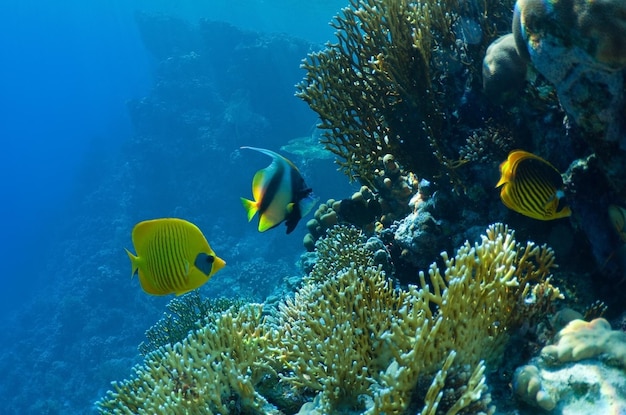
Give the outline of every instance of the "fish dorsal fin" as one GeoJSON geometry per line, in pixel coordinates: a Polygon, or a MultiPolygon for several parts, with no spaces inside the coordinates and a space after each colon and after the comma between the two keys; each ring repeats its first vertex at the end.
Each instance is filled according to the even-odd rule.
{"type": "Polygon", "coordinates": [[[132,235],[132,240],[135,247],[139,256],[143,252],[145,247],[149,244],[151,239],[151,235],[155,232],[162,226],[161,221],[157,220],[148,220],[139,223],[133,228],[132,235]]]}

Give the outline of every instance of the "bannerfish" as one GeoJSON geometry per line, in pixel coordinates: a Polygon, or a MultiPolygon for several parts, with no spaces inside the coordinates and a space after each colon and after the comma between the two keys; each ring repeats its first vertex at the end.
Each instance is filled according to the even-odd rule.
{"type": "Polygon", "coordinates": [[[308,187],[296,166],[286,158],[270,150],[252,147],[240,147],[244,149],[255,150],[270,156],[273,160],[269,166],[257,172],[254,176],[252,184],[253,201],[242,197],[241,201],[247,213],[248,221],[251,221],[258,211],[259,219],[258,231],[263,232],[275,227],[284,221],[287,228],[287,235],[292,232],[301,218],[309,212],[317,202],[317,198],[313,197],[312,189],[308,187]]]}
{"type": "Polygon", "coordinates": [[[132,230],[132,241],[137,254],[136,256],[126,249],[132,268],[131,277],[138,273],[140,284],[145,292],[155,295],[165,295],[174,293],[178,296],[201,286],[205,283],[218,271],[225,266],[225,261],[218,257],[210,247],[205,237],[197,226],[185,220],[173,218],[163,218],[140,222],[132,230]]]}
{"type": "Polygon", "coordinates": [[[501,177],[495,188],[502,186],[500,197],[505,206],[517,212],[529,217],[540,220],[551,220],[571,216],[571,211],[569,207],[562,204],[564,195],[563,189],[564,185],[560,172],[550,163],[538,156],[522,150],[515,150],[509,154],[507,160],[500,164],[501,177]]]}

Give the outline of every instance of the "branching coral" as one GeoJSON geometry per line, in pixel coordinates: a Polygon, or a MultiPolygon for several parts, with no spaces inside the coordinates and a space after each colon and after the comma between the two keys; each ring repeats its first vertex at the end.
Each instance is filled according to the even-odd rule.
{"type": "Polygon", "coordinates": [[[400,414],[409,406],[419,379],[433,379],[424,397],[422,413],[435,413],[443,401],[451,415],[478,402],[482,411],[489,411],[484,375],[485,365],[500,359],[510,329],[521,323],[522,319],[533,316],[533,310],[545,310],[546,305],[560,296],[546,278],[553,264],[553,254],[550,249],[529,243],[525,246],[516,243],[512,232],[502,225],[492,225],[479,243],[472,246],[467,242],[452,259],[443,253],[446,269],[443,275],[435,264],[430,267],[428,282],[425,273],[420,273],[420,287],[410,286],[405,290],[394,289],[379,269],[352,267],[318,285],[307,284],[291,299],[281,304],[273,322],[278,343],[283,350],[282,361],[291,371],[283,379],[297,387],[305,387],[320,393],[319,405],[321,413],[331,413],[346,405],[356,405],[359,401],[366,413],[400,414]],[[462,370],[469,373],[462,389],[444,388],[446,378],[452,373],[462,370]],[[535,301],[525,301],[532,292],[535,301]]]}
{"type": "Polygon", "coordinates": [[[364,267],[373,265],[373,252],[366,249],[364,245],[365,241],[364,236],[360,230],[352,226],[338,225],[328,230],[328,234],[316,243],[318,258],[312,270],[303,280],[310,283],[322,282],[327,280],[338,274],[345,269],[352,267],[364,267]]]}
{"type": "Polygon", "coordinates": [[[352,178],[371,186],[375,169],[385,153],[393,154],[400,163],[419,177],[430,179],[454,167],[458,155],[449,150],[447,140],[453,137],[453,113],[468,84],[472,84],[480,70],[481,53],[474,53],[488,37],[484,33],[494,31],[487,19],[487,10],[495,14],[504,9],[510,9],[510,2],[486,1],[479,4],[449,0],[352,0],[332,24],[337,30],[338,42],[320,52],[310,54],[303,66],[307,71],[306,77],[298,86],[298,94],[321,118],[320,128],[325,130],[321,142],[338,157],[341,169],[352,178]],[[468,46],[464,21],[477,25],[480,36],[476,48],[468,46]]]}
{"type": "Polygon", "coordinates": [[[113,383],[114,391],[109,391],[106,397],[96,403],[101,414],[155,414],[160,413],[183,414],[226,414],[234,412],[233,405],[261,412],[268,402],[254,389],[265,373],[272,372],[267,360],[268,352],[267,338],[261,323],[261,307],[257,305],[248,305],[236,312],[231,309],[218,315],[214,322],[208,322],[203,328],[192,333],[180,343],[166,346],[148,355],[143,365],[135,367],[133,379],[113,383]]]}
{"type": "Polygon", "coordinates": [[[144,364],[135,368],[132,379],[113,384],[114,390],[96,404],[102,414],[186,413],[190,414],[269,413],[276,411],[259,391],[264,377],[279,372],[284,383],[299,391],[308,390],[319,394],[314,401],[303,406],[301,413],[344,413],[358,408],[364,414],[401,414],[421,407],[421,414],[492,413],[485,376],[486,368],[501,357],[509,331],[545,309],[560,293],[545,279],[553,264],[553,252],[544,246],[518,244],[507,227],[499,224],[490,227],[481,241],[473,245],[466,243],[451,259],[444,253],[445,269],[443,274],[434,263],[427,274],[420,273],[420,284],[402,289],[394,288],[381,268],[371,267],[358,231],[353,228],[336,227],[325,240],[330,245],[317,247],[324,252],[324,278],[311,279],[290,299],[283,300],[266,321],[262,318],[260,305],[250,305],[220,313],[181,342],[161,348],[147,356],[144,364]],[[329,262],[332,251],[344,258],[343,265],[334,267],[329,262]]]}
{"type": "Polygon", "coordinates": [[[238,307],[244,304],[241,300],[233,300],[224,298],[218,299],[202,299],[198,291],[195,290],[183,296],[174,298],[167,304],[168,312],[164,313],[163,317],[156,323],[146,331],[147,341],[143,342],[139,345],[139,351],[144,356],[168,344],[172,345],[184,339],[191,330],[199,328],[203,320],[207,318],[214,318],[218,313],[226,310],[234,305],[238,307]]]}

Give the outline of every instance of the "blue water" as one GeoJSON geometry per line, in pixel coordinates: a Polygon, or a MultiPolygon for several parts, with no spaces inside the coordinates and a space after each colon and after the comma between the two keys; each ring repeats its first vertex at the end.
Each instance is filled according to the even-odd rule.
{"type": "MultiPolygon", "coordinates": [[[[0,398],[3,403],[0,414],[88,413],[112,381],[127,377],[145,330],[161,316],[168,299],[147,296],[129,276],[131,270],[122,248],[130,246],[130,230],[137,221],[162,216],[179,216],[194,219],[209,236],[212,247],[236,269],[223,277],[238,279],[235,294],[217,276],[201,291],[206,295],[252,295],[263,281],[256,275],[246,287],[246,275],[277,261],[293,271],[301,246],[305,219],[294,234],[286,236],[282,227],[259,236],[255,224],[247,224],[238,196],[250,196],[250,180],[255,171],[270,163],[264,156],[237,151],[239,145],[267,146],[277,150],[290,139],[310,134],[317,118],[303,103],[289,93],[273,95],[262,83],[238,78],[238,72],[224,80],[215,70],[216,100],[211,108],[233,106],[231,123],[206,133],[213,148],[202,160],[193,159],[193,143],[176,141],[177,124],[132,112],[138,101],[152,95],[161,62],[146,48],[137,25],[136,11],[164,14],[194,24],[201,18],[223,21],[255,34],[282,33],[318,45],[333,38],[328,23],[345,3],[337,0],[311,3],[302,1],[231,1],[191,2],[150,0],[93,2],[78,1],[26,1],[0,2],[0,185],[3,226],[0,255],[3,287],[0,304],[2,341],[0,398]],[[172,133],[142,146],[138,141],[137,119],[141,121],[144,134],[152,124],[172,133]]],[[[342,187],[329,188],[329,181],[342,182],[331,161],[295,160],[321,199],[346,194],[342,187]]],[[[288,61],[285,75],[298,80],[297,62],[288,61]]],[[[241,62],[241,75],[252,69],[241,62]]],[[[229,39],[215,39],[217,45],[229,39]]]]}

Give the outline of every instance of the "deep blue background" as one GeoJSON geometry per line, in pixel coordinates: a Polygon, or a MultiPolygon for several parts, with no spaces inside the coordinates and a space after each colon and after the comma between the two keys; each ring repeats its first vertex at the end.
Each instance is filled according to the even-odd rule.
{"type": "MultiPolygon", "coordinates": [[[[137,147],[129,104],[152,94],[159,63],[144,46],[134,17],[137,10],[175,16],[194,22],[201,18],[226,21],[241,29],[265,33],[282,32],[318,45],[333,39],[329,21],[345,4],[341,1],[308,2],[291,0],[269,1],[84,1],[28,1],[0,2],[0,210],[4,223],[1,234],[0,259],[3,287],[0,291],[0,371],[6,374],[0,384],[0,398],[6,403],[0,413],[78,413],[104,393],[109,381],[126,377],[137,357],[136,348],[149,324],[138,320],[137,309],[145,310],[145,321],[154,322],[164,310],[167,298],[150,297],[141,292],[136,281],[128,282],[130,270],[122,249],[129,242],[132,223],[145,218],[142,212],[116,211],[133,196],[132,206],[141,205],[141,189],[131,193],[132,183],[123,182],[136,163],[137,147]],[[97,349],[111,360],[103,362],[89,353],[97,349]],[[123,233],[126,242],[112,241],[123,233]],[[123,184],[118,193],[110,186],[123,184]],[[81,364],[86,370],[77,369],[72,363],[81,364]]],[[[283,227],[258,237],[255,224],[247,224],[238,196],[249,196],[249,182],[255,171],[267,165],[270,159],[252,152],[241,153],[223,136],[223,153],[212,155],[233,170],[241,166],[241,177],[223,177],[211,170],[211,160],[205,160],[207,176],[192,178],[206,188],[222,187],[231,192],[225,200],[197,195],[198,206],[177,206],[171,197],[160,206],[157,198],[142,201],[150,208],[148,215],[188,214],[199,219],[201,228],[218,234],[210,244],[232,263],[230,278],[238,278],[257,267],[262,273],[284,264],[266,256],[282,253],[276,247],[285,247],[285,264],[292,265],[301,246],[305,219],[295,235],[285,236],[283,227]]],[[[347,194],[333,192],[335,184],[345,192],[341,177],[330,161],[306,163],[296,160],[322,200],[347,194]]],[[[305,105],[292,95],[281,102],[268,101],[277,112],[271,120],[280,120],[280,109],[305,105]]],[[[273,149],[295,137],[273,137],[273,149]]],[[[293,136],[311,134],[312,130],[302,130],[293,136]]],[[[266,137],[257,137],[261,142],[242,143],[259,146],[266,137]]],[[[215,288],[225,283],[216,279],[215,288]]],[[[276,124],[269,131],[281,131],[276,124]]],[[[147,155],[141,161],[149,167],[147,155]]],[[[316,118],[311,111],[311,127],[316,118]]],[[[188,193],[179,200],[189,201],[188,193]]]]}
{"type": "Polygon", "coordinates": [[[81,161],[91,142],[106,140],[106,151],[112,151],[132,133],[125,102],[146,93],[151,83],[152,70],[150,57],[141,42],[133,16],[136,10],[173,14],[193,21],[201,17],[230,22],[242,28],[273,32],[285,32],[319,43],[332,39],[332,30],[327,24],[344,3],[339,1],[316,2],[313,6],[308,2],[283,0],[275,2],[221,1],[202,2],[192,1],[112,1],[104,3],[92,1],[75,1],[53,2],[27,1],[0,3],[0,137],[2,144],[0,155],[1,195],[0,212],[4,220],[0,261],[3,268],[5,287],[0,307],[11,308],[23,302],[36,287],[32,275],[41,263],[46,244],[50,243],[51,223],[59,220],[80,170],[81,161]]]}

